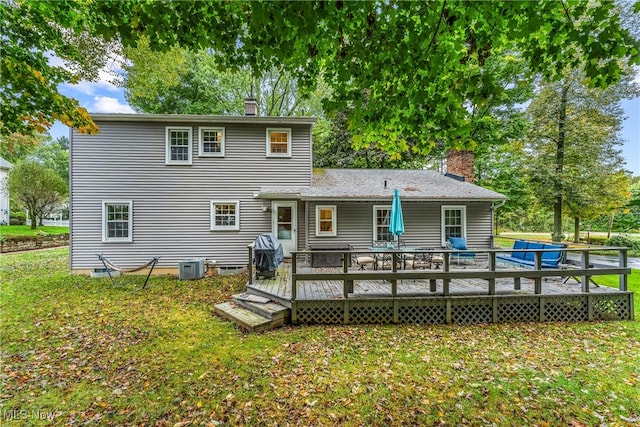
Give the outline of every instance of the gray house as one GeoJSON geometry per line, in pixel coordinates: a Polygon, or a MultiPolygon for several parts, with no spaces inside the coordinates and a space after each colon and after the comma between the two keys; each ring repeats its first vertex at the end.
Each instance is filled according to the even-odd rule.
{"type": "Polygon", "coordinates": [[[260,234],[271,231],[278,236],[286,253],[315,246],[333,247],[351,244],[357,249],[366,250],[373,240],[391,239],[386,227],[394,188],[401,190],[407,244],[440,248],[450,234],[466,236],[471,247],[491,246],[494,204],[506,198],[502,195],[428,170],[312,170],[312,129],[315,119],[303,117],[216,116],[190,115],[94,114],[93,119],[100,128],[99,135],[71,134],[71,208],[70,265],[73,272],[85,274],[102,265],[95,254],[101,253],[120,266],[135,266],[159,256],[158,271],[175,272],[181,260],[197,258],[214,259],[219,266],[245,266],[248,260],[247,246],[260,234]]]}

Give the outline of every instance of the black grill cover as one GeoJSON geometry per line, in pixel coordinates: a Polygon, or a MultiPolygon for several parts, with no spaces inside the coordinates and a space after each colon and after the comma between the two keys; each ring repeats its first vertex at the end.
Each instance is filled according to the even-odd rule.
{"type": "Polygon", "coordinates": [[[281,242],[271,233],[264,233],[256,238],[254,248],[256,270],[262,272],[267,271],[271,272],[277,270],[278,266],[283,262],[284,258],[282,246],[281,242]]]}

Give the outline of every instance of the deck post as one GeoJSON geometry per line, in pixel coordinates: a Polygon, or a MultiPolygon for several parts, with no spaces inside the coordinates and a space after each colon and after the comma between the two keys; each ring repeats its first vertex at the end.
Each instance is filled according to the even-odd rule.
{"type": "Polygon", "coordinates": [[[514,290],[521,290],[521,277],[514,277],[514,290]]]}
{"type": "Polygon", "coordinates": [[[248,273],[249,279],[248,277],[248,282],[251,286],[253,283],[253,244],[249,244],[251,245],[248,245],[248,262],[247,267],[248,273]]]}
{"type": "MultiPolygon", "coordinates": [[[[628,257],[627,250],[628,249],[624,248],[619,250],[619,266],[622,268],[628,268],[628,257]]],[[[628,291],[628,276],[622,273],[619,277],[619,291],[628,291]]],[[[633,304],[630,305],[633,307],[633,304]]]]}
{"type": "MultiPolygon", "coordinates": [[[[538,251],[534,251],[534,255],[535,271],[542,271],[542,260],[541,262],[542,257],[542,253],[538,251]]],[[[542,294],[542,278],[543,277],[539,276],[534,278],[534,293],[537,294],[542,294]]]]}
{"type": "MultiPolygon", "coordinates": [[[[443,255],[443,271],[448,273],[450,270],[450,252],[444,252],[443,255]]],[[[449,296],[449,291],[450,279],[444,277],[443,282],[443,296],[449,296]]],[[[450,306],[448,306],[448,311],[450,316],[450,306]]],[[[449,320],[447,323],[451,323],[449,320]]]]}
{"type": "MultiPolygon", "coordinates": [[[[349,280],[345,279],[343,283],[343,294],[345,299],[348,298],[348,293],[353,293],[354,291],[353,287],[354,283],[353,280],[349,280]]],[[[345,275],[348,273],[349,261],[349,254],[345,252],[344,254],[343,252],[343,272],[345,275]]]]}
{"type": "Polygon", "coordinates": [[[292,275],[291,300],[292,302],[296,301],[297,297],[297,280],[296,276],[297,270],[297,254],[294,252],[292,252],[292,262],[291,277],[292,275]]]}
{"type": "MultiPolygon", "coordinates": [[[[392,252],[392,272],[395,273],[397,272],[397,267],[398,257],[396,252],[392,252]]],[[[395,278],[391,280],[391,293],[393,298],[397,297],[397,281],[395,278]]]]}
{"type": "Polygon", "coordinates": [[[593,302],[593,298],[592,294],[588,294],[590,295],[587,295],[587,307],[588,321],[592,321],[594,317],[593,302]]]}
{"type": "MultiPolygon", "coordinates": [[[[589,251],[587,250],[582,250],[581,253],[581,268],[584,269],[588,269],[589,267],[589,251]]],[[[583,275],[582,278],[581,282],[582,292],[588,293],[589,291],[589,283],[591,279],[591,275],[583,275]]]]}
{"type": "Polygon", "coordinates": [[[343,302],[343,324],[348,325],[346,324],[350,324],[350,317],[349,312],[350,314],[350,301],[346,298],[343,302]]]}
{"type": "MultiPolygon", "coordinates": [[[[496,268],[496,256],[495,252],[489,252],[488,255],[488,267],[490,272],[495,272],[496,268]]],[[[489,289],[489,295],[495,295],[496,293],[496,283],[495,278],[490,278],[492,279],[488,279],[489,289]]],[[[495,318],[494,321],[495,323],[495,318]]]]}

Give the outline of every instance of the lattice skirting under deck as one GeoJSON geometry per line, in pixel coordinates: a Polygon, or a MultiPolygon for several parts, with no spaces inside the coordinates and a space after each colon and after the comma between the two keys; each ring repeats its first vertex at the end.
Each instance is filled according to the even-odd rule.
{"type": "Polygon", "coordinates": [[[491,296],[411,299],[372,299],[322,300],[316,301],[304,300],[292,302],[292,322],[298,324],[372,324],[405,323],[433,324],[452,323],[459,324],[550,321],[555,322],[569,322],[595,320],[625,320],[633,318],[632,293],[620,293],[618,294],[589,294],[554,296],[491,296]]]}

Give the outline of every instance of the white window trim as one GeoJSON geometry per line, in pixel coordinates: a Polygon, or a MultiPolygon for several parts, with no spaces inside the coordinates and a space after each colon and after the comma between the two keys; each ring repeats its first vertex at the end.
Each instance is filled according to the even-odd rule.
{"type": "Polygon", "coordinates": [[[333,237],[337,236],[337,205],[316,205],[316,237],[333,237]],[[329,208],[332,212],[332,231],[328,232],[324,231],[321,231],[320,222],[320,210],[324,210],[329,208]]]}
{"type": "Polygon", "coordinates": [[[291,128],[266,128],[266,157],[291,157],[292,145],[292,135],[291,128]],[[271,149],[270,132],[286,132],[288,136],[287,153],[271,153],[270,147],[271,149]]]}
{"type": "Polygon", "coordinates": [[[224,157],[225,155],[226,136],[224,127],[199,127],[198,133],[199,145],[199,157],[224,157]],[[216,131],[216,130],[221,132],[222,138],[220,142],[221,146],[221,153],[210,153],[204,151],[204,145],[203,132],[206,131],[216,131]]]}
{"type": "Polygon", "coordinates": [[[373,208],[373,239],[374,241],[381,240],[378,238],[377,227],[377,211],[383,209],[388,210],[390,211],[392,207],[391,205],[374,205],[373,208]]]}
{"type": "Polygon", "coordinates": [[[466,206],[462,205],[441,205],[441,242],[443,247],[447,244],[447,240],[445,234],[445,211],[450,210],[461,210],[462,233],[462,237],[466,239],[467,237],[467,229],[466,206]]]}
{"type": "Polygon", "coordinates": [[[240,201],[236,200],[212,200],[210,203],[210,231],[238,231],[240,228],[240,201]],[[235,225],[229,226],[215,226],[215,205],[220,204],[236,205],[235,225]]]}
{"type": "Polygon", "coordinates": [[[193,137],[192,133],[193,131],[192,127],[188,126],[167,126],[165,133],[165,165],[192,165],[193,152],[193,137]],[[171,160],[170,133],[174,130],[187,130],[189,135],[188,156],[188,160],[182,161],[175,160],[171,160]]]}
{"type": "Polygon", "coordinates": [[[101,200],[102,208],[102,243],[129,243],[133,241],[133,200],[101,200]],[[123,204],[128,205],[129,212],[128,231],[128,238],[116,238],[108,236],[107,217],[107,206],[112,204],[123,204]]]}

